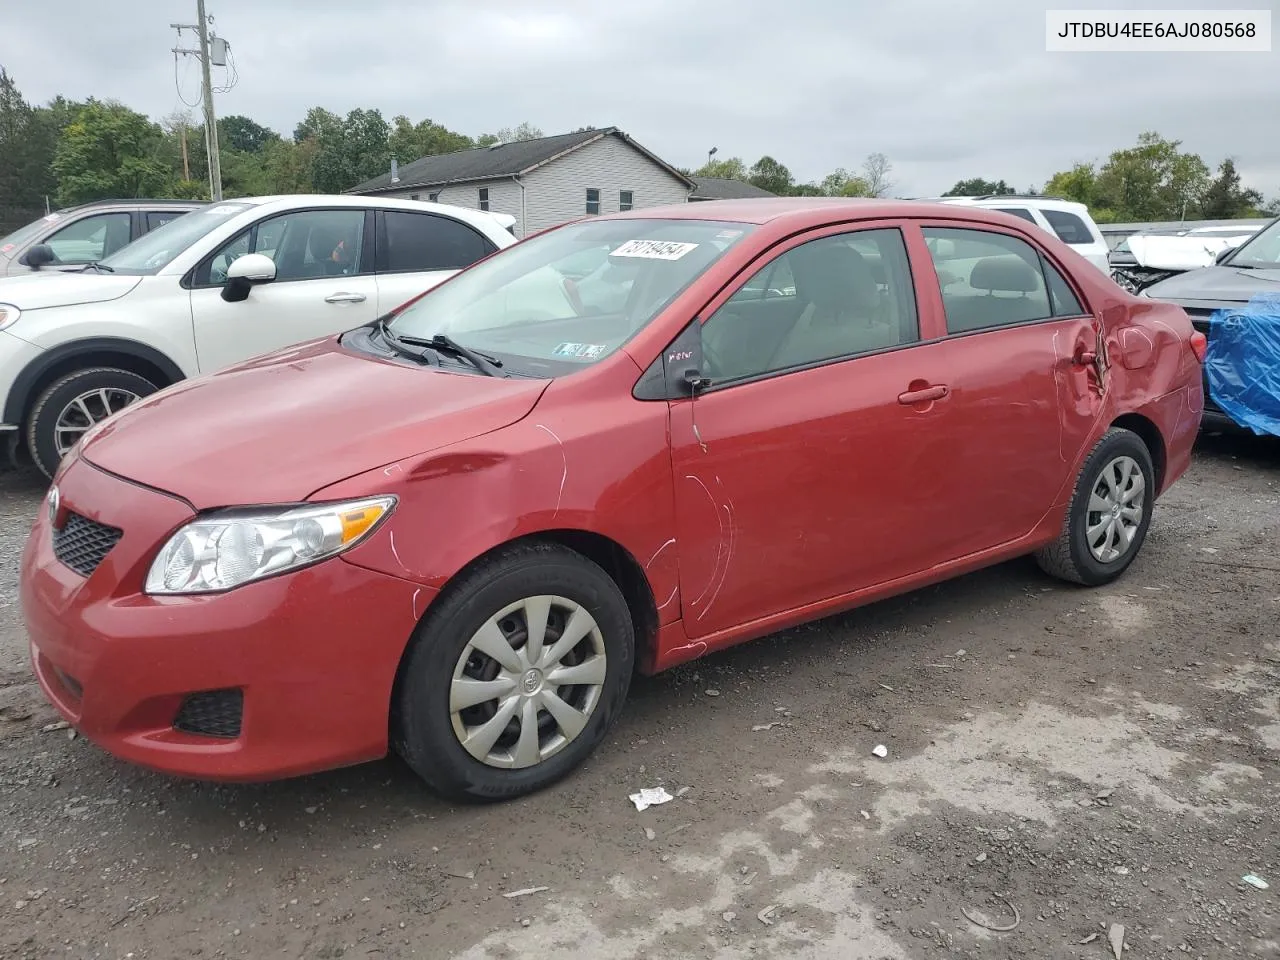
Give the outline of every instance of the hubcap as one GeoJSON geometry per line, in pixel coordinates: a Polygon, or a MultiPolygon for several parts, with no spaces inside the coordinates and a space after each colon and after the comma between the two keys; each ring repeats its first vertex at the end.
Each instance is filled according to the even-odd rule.
{"type": "Polygon", "coordinates": [[[598,626],[588,611],[573,601],[558,596],[535,596],[518,601],[495,614],[472,636],[457,662],[450,689],[450,714],[455,737],[471,756],[488,766],[510,769],[532,767],[556,754],[581,733],[601,699],[607,672],[605,645],[598,626]]]}
{"type": "Polygon", "coordinates": [[[1140,467],[1132,457],[1122,456],[1111,461],[1101,472],[1091,493],[1085,519],[1087,544],[1093,557],[1101,563],[1113,563],[1125,555],[1131,547],[1142,522],[1145,506],[1145,480],[1140,467]]]}
{"type": "Polygon", "coordinates": [[[60,459],[70,450],[85,432],[98,423],[139,399],[139,395],[129,390],[117,388],[103,388],[86,392],[76,397],[63,409],[55,425],[55,445],[60,459]]]}

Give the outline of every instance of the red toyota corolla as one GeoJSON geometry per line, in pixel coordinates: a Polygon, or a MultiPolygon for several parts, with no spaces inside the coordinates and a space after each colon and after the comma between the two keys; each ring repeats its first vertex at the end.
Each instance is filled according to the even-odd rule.
{"type": "Polygon", "coordinates": [[[1140,552],[1156,498],[1187,469],[1202,410],[1202,339],[1179,307],[1131,297],[1067,246],[1008,214],[915,202],[781,199],[684,205],[580,221],[537,235],[485,260],[379,322],[163,390],[100,425],[64,460],[24,552],[21,591],[36,676],[52,703],[86,736],[123,759],[179,775],[226,780],[271,779],[371,760],[393,748],[437,791],[459,798],[509,798],[548,785],[584,761],[619,713],[635,669],[652,673],[759,635],[1030,553],[1049,574],[1090,586],[1117,578],[1140,552]]]}

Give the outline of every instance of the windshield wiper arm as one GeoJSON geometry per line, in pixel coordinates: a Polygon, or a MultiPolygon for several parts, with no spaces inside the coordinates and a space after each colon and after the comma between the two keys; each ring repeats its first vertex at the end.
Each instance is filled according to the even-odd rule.
{"type": "Polygon", "coordinates": [[[399,337],[390,330],[388,322],[389,314],[376,320],[376,328],[381,334],[387,345],[397,354],[432,365],[439,365],[439,359],[424,351],[412,349],[413,347],[427,345],[423,343],[415,343],[412,339],[406,340],[399,337]]]}
{"type": "Polygon", "coordinates": [[[98,272],[115,273],[114,269],[97,261],[92,261],[85,264],[79,272],[86,272],[91,268],[98,272]]]}
{"type": "Polygon", "coordinates": [[[425,347],[465,359],[487,376],[496,377],[507,377],[501,370],[503,361],[460,344],[445,334],[437,334],[429,338],[407,337],[398,337],[401,344],[425,347]]]}

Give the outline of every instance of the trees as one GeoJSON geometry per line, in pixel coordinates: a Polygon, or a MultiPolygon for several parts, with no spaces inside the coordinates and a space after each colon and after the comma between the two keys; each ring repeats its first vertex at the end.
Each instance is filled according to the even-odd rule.
{"type": "Polygon", "coordinates": [[[892,190],[893,184],[889,179],[889,173],[893,167],[884,153],[873,153],[868,156],[863,165],[862,179],[867,183],[867,196],[874,197],[884,197],[892,190]]]}
{"type": "Polygon", "coordinates": [[[1233,158],[1228,157],[1219,165],[1217,178],[1212,181],[1205,192],[1201,206],[1201,215],[1207,219],[1228,219],[1253,216],[1263,206],[1262,196],[1258,190],[1242,188],[1240,176],[1236,170],[1233,158]]]}
{"type": "Polygon", "coordinates": [[[393,118],[388,143],[391,154],[403,165],[423,157],[451,153],[472,148],[477,145],[470,137],[453,131],[429,119],[424,119],[415,125],[404,114],[393,118]]]}
{"type": "Polygon", "coordinates": [[[863,176],[852,174],[842,166],[826,176],[821,183],[820,190],[822,195],[848,197],[868,197],[872,196],[870,184],[863,176]]]}
{"type": "Polygon", "coordinates": [[[58,202],[67,205],[114,197],[153,197],[163,194],[172,181],[171,169],[163,158],[163,135],[159,126],[144,116],[117,102],[91,99],[62,131],[52,164],[53,172],[58,179],[58,202]]]}
{"type": "Polygon", "coordinates": [[[268,142],[280,139],[279,134],[242,115],[230,115],[217,120],[219,143],[221,147],[247,153],[260,153],[268,142]]]}
{"type": "Polygon", "coordinates": [[[389,143],[390,126],[378,110],[354,109],[341,119],[325,110],[313,108],[299,128],[307,133],[302,139],[315,139],[316,151],[311,164],[311,179],[315,189],[322,192],[340,193],[389,169],[391,154],[389,143]]]}
{"type": "Polygon", "coordinates": [[[504,143],[543,138],[545,135],[541,129],[526,121],[515,128],[503,128],[491,134],[483,135],[476,140],[476,145],[482,147],[489,146],[499,143],[504,143]]]}
{"type": "Polygon", "coordinates": [[[748,172],[748,182],[761,189],[766,190],[776,195],[783,196],[790,194],[793,187],[793,177],[788,168],[775,159],[767,155],[760,158],[748,172]]]}
{"type": "Polygon", "coordinates": [[[976,196],[999,195],[1013,195],[1018,192],[1003,180],[995,181],[977,177],[959,181],[949,190],[945,192],[942,196],[976,196]]]}
{"type": "Polygon", "coordinates": [[[733,179],[745,181],[748,179],[748,171],[743,161],[738,156],[721,160],[709,159],[707,163],[694,172],[694,176],[701,177],[727,179],[733,179]]]}

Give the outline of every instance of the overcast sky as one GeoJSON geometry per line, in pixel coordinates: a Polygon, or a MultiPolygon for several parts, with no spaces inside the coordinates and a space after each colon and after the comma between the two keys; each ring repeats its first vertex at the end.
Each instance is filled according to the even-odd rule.
{"type": "MultiPolygon", "coordinates": [[[[1045,7],[1277,9],[1280,0],[1201,0],[1197,3],[1041,3],[1025,0],[403,0],[207,0],[218,32],[232,44],[240,77],[234,89],[216,98],[218,114],[243,113],[287,135],[313,104],[341,113],[356,107],[378,107],[388,119],[400,112],[474,135],[528,120],[549,134],[589,125],[616,125],[674,165],[699,166],[714,145],[721,157],[774,155],[801,180],[819,179],[837,166],[855,168],[873,150],[889,155],[897,195],[938,194],[963,177],[984,176],[1024,189],[1079,161],[1101,159],[1148,129],[1182,141],[1212,165],[1233,154],[1247,183],[1274,197],[1280,190],[1280,54],[1045,53],[1045,7]]],[[[0,60],[32,103],[55,96],[114,98],[158,118],[182,106],[175,86],[172,20],[194,20],[196,0],[58,0],[47,12],[19,0],[0,0],[0,60]]],[[[198,66],[189,58],[177,69],[184,98],[197,101],[198,66]]]]}

